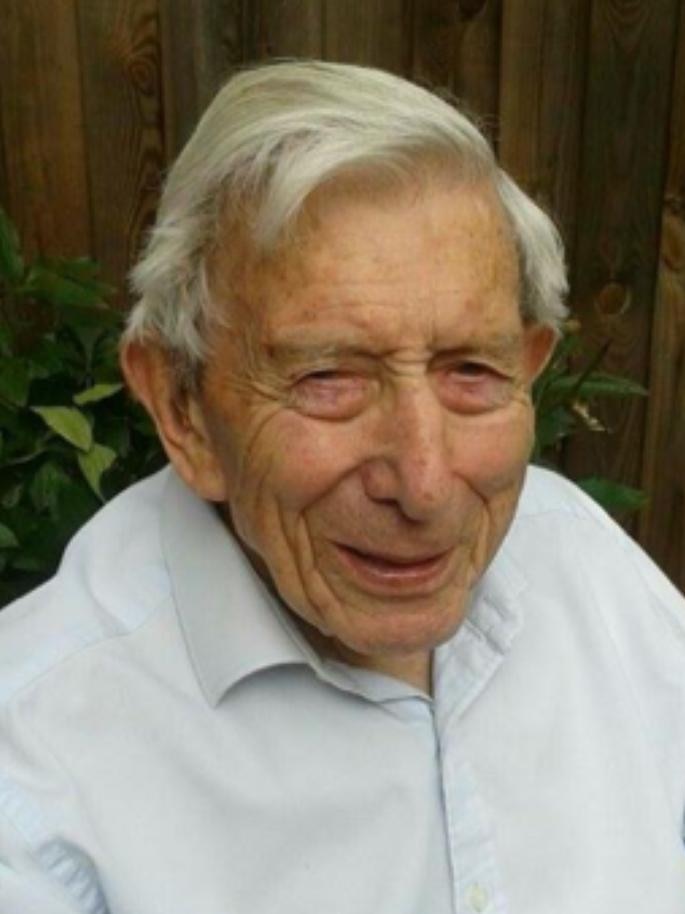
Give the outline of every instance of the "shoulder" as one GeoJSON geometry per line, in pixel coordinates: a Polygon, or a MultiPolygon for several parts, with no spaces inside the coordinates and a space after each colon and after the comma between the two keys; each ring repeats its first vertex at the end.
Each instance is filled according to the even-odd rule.
{"type": "Polygon", "coordinates": [[[532,517],[550,513],[556,513],[589,520],[601,527],[611,529],[617,526],[603,509],[575,484],[567,478],[554,471],[531,465],[528,469],[517,512],[517,517],[532,517]]]}
{"type": "Polygon", "coordinates": [[[501,550],[515,563],[528,583],[522,607],[528,626],[554,632],[560,657],[573,658],[586,667],[591,657],[603,657],[601,667],[592,671],[596,682],[610,676],[621,682],[625,699],[633,704],[647,740],[658,760],[658,766],[680,810],[685,790],[682,768],[685,746],[685,599],[638,544],[577,486],[557,474],[537,468],[530,468],[516,515],[501,550]],[[568,649],[571,641],[581,653],[568,649]]]}
{"type": "Polygon", "coordinates": [[[169,586],[166,576],[159,537],[159,510],[167,475],[164,470],[123,492],[100,510],[77,534],[68,546],[56,575],[41,587],[0,611],[0,707],[30,685],[61,666],[75,655],[99,643],[133,631],[147,620],[168,594],[169,586]]]}
{"type": "MultiPolygon", "coordinates": [[[[618,663],[638,693],[648,700],[666,683],[672,694],[678,693],[678,706],[685,707],[685,599],[641,547],[593,501],[571,482],[552,472],[530,468],[516,517],[502,547],[526,576],[531,593],[541,594],[548,613],[561,613],[571,618],[576,629],[590,639],[605,638],[611,644],[618,663]]],[[[679,726],[685,741],[685,718],[679,726]]]]}
{"type": "Polygon", "coordinates": [[[575,484],[559,474],[542,468],[530,466],[528,472],[508,541],[519,552],[534,535],[536,547],[551,557],[559,574],[580,574],[583,568],[594,581],[607,580],[616,592],[623,590],[618,572],[622,570],[639,583],[655,602],[667,612],[674,607],[677,611],[676,623],[685,630],[685,602],[682,596],[640,546],[592,499],[575,484]]]}

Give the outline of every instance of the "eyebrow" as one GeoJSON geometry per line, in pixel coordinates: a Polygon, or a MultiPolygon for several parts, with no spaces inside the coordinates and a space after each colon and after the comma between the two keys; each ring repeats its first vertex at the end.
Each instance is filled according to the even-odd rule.
{"type": "Polygon", "coordinates": [[[377,354],[369,348],[363,346],[340,342],[331,341],[327,342],[307,341],[294,342],[286,341],[264,343],[264,348],[268,356],[274,361],[286,362],[307,359],[317,359],[346,356],[365,356],[377,354]]]}
{"type": "MultiPolygon", "coordinates": [[[[382,357],[393,351],[395,347],[380,350],[372,346],[333,340],[324,341],[310,340],[294,340],[284,339],[263,342],[263,347],[268,357],[275,362],[287,362],[342,357],[382,357]]],[[[462,355],[473,355],[480,353],[498,356],[504,356],[512,353],[520,343],[521,335],[516,333],[506,332],[492,335],[485,338],[467,340],[452,346],[436,347],[435,354],[452,353],[462,355]]]]}
{"type": "Polygon", "coordinates": [[[522,337],[521,333],[502,332],[494,334],[484,338],[476,338],[472,340],[468,340],[461,344],[451,347],[446,347],[446,351],[451,351],[456,353],[469,354],[483,353],[502,356],[513,353],[521,343],[522,337]]]}

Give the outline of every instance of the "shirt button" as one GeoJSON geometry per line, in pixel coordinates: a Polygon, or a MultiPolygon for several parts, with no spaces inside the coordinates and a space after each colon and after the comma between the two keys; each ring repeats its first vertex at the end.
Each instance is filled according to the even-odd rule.
{"type": "Polygon", "coordinates": [[[485,888],[478,883],[474,883],[468,888],[466,898],[470,909],[477,914],[481,914],[486,911],[489,903],[489,897],[485,888]]]}

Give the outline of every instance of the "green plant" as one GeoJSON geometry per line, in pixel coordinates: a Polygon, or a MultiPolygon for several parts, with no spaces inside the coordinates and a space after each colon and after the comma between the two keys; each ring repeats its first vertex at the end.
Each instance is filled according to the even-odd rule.
{"type": "Polygon", "coordinates": [[[100,281],[98,265],[87,259],[38,259],[25,263],[15,228],[0,207],[0,606],[41,582],[54,571],[66,542],[102,502],[164,463],[154,431],[144,412],[127,395],[118,369],[117,344],[122,322],[122,314],[104,303],[112,290],[100,281]]]}
{"type": "MultiPolygon", "coordinates": [[[[600,435],[609,431],[596,416],[595,407],[598,400],[609,398],[622,398],[647,395],[647,391],[640,385],[630,379],[601,371],[600,367],[607,353],[607,344],[580,370],[573,370],[573,363],[582,359],[582,345],[579,333],[580,326],[577,321],[568,321],[563,335],[552,358],[534,386],[533,398],[536,409],[536,431],[533,461],[540,464],[556,464],[563,442],[582,427],[600,435]]],[[[638,489],[600,477],[589,477],[575,482],[608,511],[616,513],[623,513],[639,510],[647,501],[646,495],[638,489]]]]}

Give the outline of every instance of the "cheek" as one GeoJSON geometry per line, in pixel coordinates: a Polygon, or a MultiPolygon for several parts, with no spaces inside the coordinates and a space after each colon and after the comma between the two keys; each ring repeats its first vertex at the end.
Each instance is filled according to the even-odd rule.
{"type": "Polygon", "coordinates": [[[519,482],[531,451],[534,425],[532,411],[527,404],[515,404],[513,408],[494,412],[459,424],[453,435],[453,467],[456,474],[469,481],[473,487],[483,495],[490,496],[519,482]]]}
{"type": "Polygon", "coordinates": [[[338,424],[311,421],[293,413],[285,413],[275,417],[244,455],[243,470],[237,490],[235,507],[242,512],[250,514],[262,527],[276,511],[289,523],[296,520],[305,510],[324,496],[354,468],[359,458],[362,437],[351,433],[351,428],[338,424]]]}
{"type": "MultiPolygon", "coordinates": [[[[365,426],[364,421],[339,423],[312,420],[293,413],[281,413],[271,418],[243,451],[241,468],[231,501],[242,535],[249,541],[272,535],[274,523],[292,526],[311,507],[328,495],[372,455],[369,442],[373,440],[373,429],[365,426]]],[[[516,402],[510,409],[496,411],[484,416],[455,419],[449,432],[449,459],[454,476],[465,481],[483,496],[491,497],[502,491],[509,492],[519,483],[529,454],[532,440],[532,412],[526,404],[516,402]]]]}
{"type": "Polygon", "coordinates": [[[278,486],[284,501],[294,507],[306,507],[329,490],[354,467],[357,456],[353,442],[348,439],[339,427],[314,424],[295,420],[292,424],[294,434],[288,436],[286,448],[274,469],[278,476],[278,486]]]}

